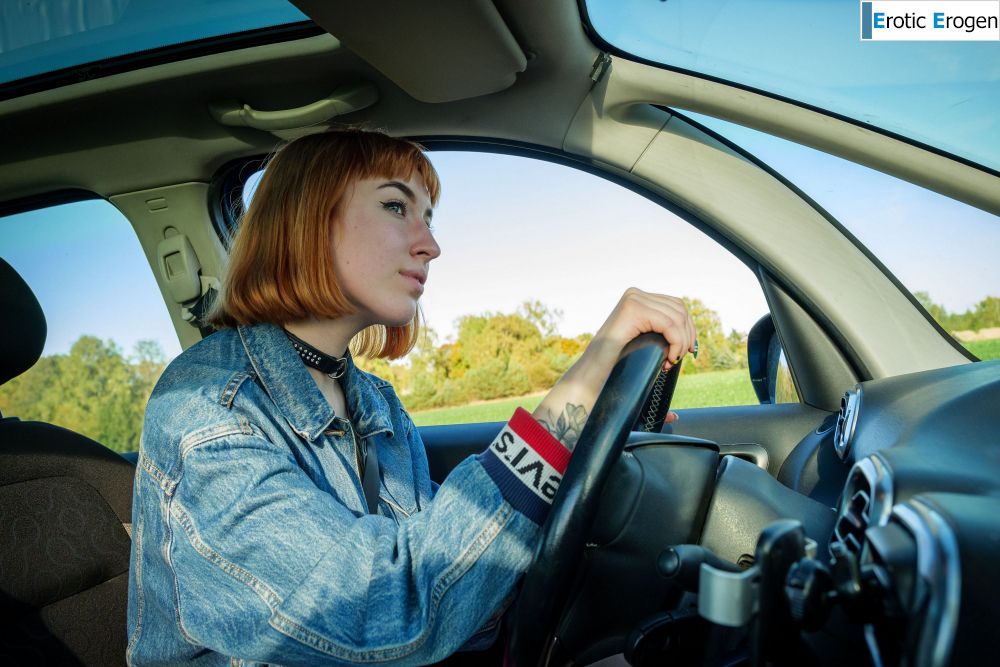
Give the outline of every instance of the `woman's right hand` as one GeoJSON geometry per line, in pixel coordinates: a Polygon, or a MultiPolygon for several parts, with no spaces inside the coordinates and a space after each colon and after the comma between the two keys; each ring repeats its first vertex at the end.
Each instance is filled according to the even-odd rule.
{"type": "Polygon", "coordinates": [[[653,332],[662,335],[668,344],[664,370],[668,370],[688,352],[693,352],[697,333],[683,300],[677,297],[646,292],[635,288],[628,288],[594,337],[581,357],[554,386],[533,413],[534,418],[569,448],[573,448],[607,378],[625,346],[633,339],[641,334],[653,332]]]}

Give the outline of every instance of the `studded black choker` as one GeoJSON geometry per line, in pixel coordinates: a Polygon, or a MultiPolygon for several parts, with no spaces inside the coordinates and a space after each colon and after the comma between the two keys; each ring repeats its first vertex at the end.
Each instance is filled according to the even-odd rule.
{"type": "Polygon", "coordinates": [[[306,366],[316,369],[334,379],[340,378],[347,370],[347,358],[328,355],[286,330],[286,335],[292,343],[294,348],[306,366]]]}

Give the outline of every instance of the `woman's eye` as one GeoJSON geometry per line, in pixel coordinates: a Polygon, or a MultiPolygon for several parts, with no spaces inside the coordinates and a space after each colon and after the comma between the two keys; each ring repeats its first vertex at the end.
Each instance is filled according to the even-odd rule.
{"type": "Polygon", "coordinates": [[[391,201],[381,202],[384,209],[397,215],[404,216],[406,215],[406,205],[404,202],[395,200],[391,201]]]}

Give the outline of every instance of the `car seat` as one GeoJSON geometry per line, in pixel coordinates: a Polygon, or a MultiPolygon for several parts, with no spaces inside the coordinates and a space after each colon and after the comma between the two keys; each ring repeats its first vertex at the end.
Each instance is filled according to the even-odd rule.
{"type": "MultiPolygon", "coordinates": [[[[88,438],[59,426],[0,415],[0,664],[61,665],[125,665],[126,619],[132,489],[135,467],[118,454],[88,438]]],[[[26,283],[5,260],[0,262],[0,386],[29,369],[40,356],[46,338],[46,324],[40,305],[26,283]]]]}

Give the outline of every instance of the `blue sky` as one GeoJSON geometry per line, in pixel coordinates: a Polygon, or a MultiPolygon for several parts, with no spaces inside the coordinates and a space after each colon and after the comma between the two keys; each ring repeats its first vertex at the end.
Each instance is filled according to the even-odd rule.
{"type": "Polygon", "coordinates": [[[885,174],[818,151],[734,124],[695,114],[689,115],[745,148],[783,175],[813,199],[849,230],[885,264],[909,290],[927,292],[950,311],[961,312],[973,306],[987,296],[1000,296],[1000,263],[996,259],[1000,246],[1000,219],[996,216],[885,174]]]}
{"type": "Polygon", "coordinates": [[[809,103],[939,147],[1000,171],[1000,42],[896,42],[860,41],[860,2],[847,0],[636,0],[587,0],[586,5],[596,31],[614,45],[644,58],[703,73],[809,103]]]}
{"type": "MultiPolygon", "coordinates": [[[[627,286],[699,298],[720,314],[724,327],[746,331],[767,308],[751,271],[702,234],[667,211],[625,189],[584,172],[531,159],[499,155],[449,152],[430,155],[443,180],[443,197],[435,218],[436,234],[444,253],[432,266],[423,306],[431,327],[446,337],[456,318],[464,314],[512,310],[525,299],[537,299],[564,312],[560,328],[566,336],[596,330],[627,286]]],[[[951,310],[964,311],[989,294],[1000,294],[1000,265],[994,260],[1000,244],[1000,222],[996,217],[840,159],[718,121],[703,119],[767,161],[825,206],[877,253],[910,289],[927,291],[951,310]]],[[[157,339],[170,358],[180,350],[144,255],[128,222],[106,201],[89,201],[0,219],[0,252],[35,289],[50,324],[45,354],[65,352],[81,333],[115,339],[128,353],[138,339],[157,339]]]]}
{"type": "Polygon", "coordinates": [[[89,334],[114,339],[128,354],[137,340],[156,339],[169,357],[176,356],[180,348],[152,273],[130,224],[109,202],[92,200],[49,208],[0,219],[0,255],[18,271],[35,293],[46,315],[48,334],[43,354],[64,353],[81,334],[89,334]]]}

